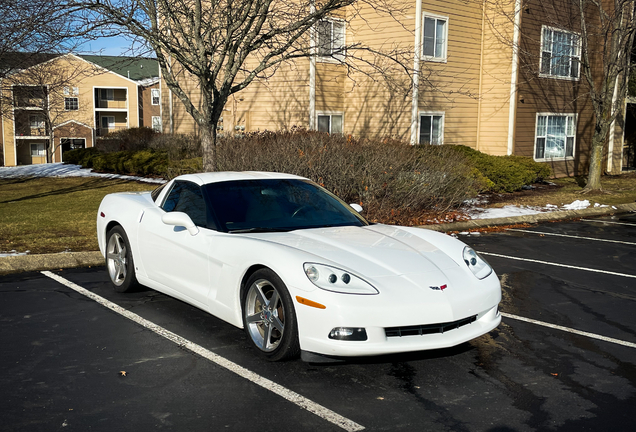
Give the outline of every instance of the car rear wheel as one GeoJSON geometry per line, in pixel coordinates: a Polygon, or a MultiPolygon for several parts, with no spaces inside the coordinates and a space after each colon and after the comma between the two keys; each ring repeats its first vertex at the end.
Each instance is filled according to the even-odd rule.
{"type": "Polygon", "coordinates": [[[106,265],[111,282],[115,291],[120,292],[127,292],[133,290],[138,284],[135,275],[132,253],[128,239],[125,232],[121,226],[116,226],[107,232],[106,259],[106,265]]]}
{"type": "Polygon", "coordinates": [[[278,361],[290,358],[297,357],[300,352],[296,316],[290,295],[281,279],[272,271],[268,269],[261,269],[256,272],[248,279],[243,297],[243,324],[250,341],[262,356],[271,361],[278,361]]]}

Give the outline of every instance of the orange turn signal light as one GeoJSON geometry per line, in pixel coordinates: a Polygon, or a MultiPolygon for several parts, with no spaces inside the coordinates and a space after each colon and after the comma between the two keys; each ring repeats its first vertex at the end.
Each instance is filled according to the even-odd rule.
{"type": "Polygon", "coordinates": [[[326,309],[326,306],[325,306],[321,304],[299,296],[296,296],[296,300],[300,303],[308,306],[320,309],[326,309]]]}

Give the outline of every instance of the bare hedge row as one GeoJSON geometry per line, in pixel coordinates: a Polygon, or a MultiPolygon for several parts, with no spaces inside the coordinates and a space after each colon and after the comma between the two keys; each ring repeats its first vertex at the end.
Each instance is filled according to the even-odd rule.
{"type": "MultiPolygon", "coordinates": [[[[359,203],[365,207],[365,216],[372,220],[391,220],[396,214],[413,215],[426,211],[445,211],[459,206],[464,200],[476,196],[480,191],[497,189],[496,185],[477,168],[476,161],[483,165],[482,153],[455,146],[414,146],[391,140],[358,140],[350,136],[336,136],[299,129],[289,131],[253,133],[241,138],[220,138],[217,149],[219,169],[225,171],[270,171],[291,173],[306,177],[322,185],[346,201],[359,203]]],[[[130,139],[129,135],[122,134],[123,139],[109,139],[98,143],[97,150],[81,151],[64,157],[68,160],[105,171],[125,171],[132,174],[159,175],[169,178],[181,174],[201,171],[201,151],[199,139],[192,136],[156,135],[149,138],[140,132],[128,132],[132,135],[144,135],[144,139],[130,139]]],[[[532,182],[546,174],[534,165],[525,171],[527,179],[514,181],[523,183],[513,187],[520,188],[526,182],[532,182]]],[[[517,176],[519,164],[507,160],[502,166],[517,176]]]]}

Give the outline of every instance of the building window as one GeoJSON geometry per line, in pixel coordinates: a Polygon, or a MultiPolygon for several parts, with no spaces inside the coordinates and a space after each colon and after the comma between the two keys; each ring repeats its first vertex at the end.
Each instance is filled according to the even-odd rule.
{"type": "Polygon", "coordinates": [[[420,123],[419,144],[443,144],[443,136],[444,114],[443,112],[435,112],[433,113],[420,113],[420,123]]]}
{"type": "Polygon", "coordinates": [[[100,92],[100,98],[101,100],[112,101],[114,100],[114,89],[101,89],[100,92]]]}
{"type": "Polygon", "coordinates": [[[61,138],[61,140],[60,140],[63,151],[79,149],[84,149],[86,146],[86,139],[84,138],[61,138]]]}
{"type": "Polygon", "coordinates": [[[445,61],[447,57],[447,35],[448,19],[447,17],[435,16],[427,14],[424,14],[423,18],[422,53],[423,57],[428,60],[439,61],[445,61]]]}
{"type": "Polygon", "coordinates": [[[330,134],[343,134],[343,113],[318,113],[317,118],[317,130],[320,132],[326,132],[330,134]]]}
{"type": "Polygon", "coordinates": [[[154,105],[159,105],[160,103],[160,90],[158,89],[151,89],[151,104],[154,105]]]}
{"type": "Polygon", "coordinates": [[[45,147],[44,143],[31,143],[30,146],[31,155],[32,157],[36,157],[45,156],[45,147]]]}
{"type": "Polygon", "coordinates": [[[64,100],[65,106],[65,110],[69,111],[72,110],[79,110],[78,99],[77,97],[65,97],[64,100]]]}
{"type": "Polygon", "coordinates": [[[40,129],[45,127],[45,124],[44,117],[40,115],[30,115],[29,118],[30,128],[33,129],[40,129]]]}
{"type": "Polygon", "coordinates": [[[579,75],[580,55],[581,49],[579,35],[575,33],[559,30],[543,26],[541,45],[540,72],[540,76],[574,79],[578,79],[579,75]]]}
{"type": "Polygon", "coordinates": [[[78,96],[79,94],[79,88],[77,87],[64,87],[63,90],[64,96],[78,96]]]}
{"type": "Polygon", "coordinates": [[[115,127],[115,117],[113,116],[102,116],[101,119],[101,127],[104,129],[114,129],[115,127]]]}
{"type": "Polygon", "coordinates": [[[572,158],[574,154],[576,127],[576,114],[547,114],[537,113],[534,160],[538,160],[559,159],[572,158]]]}
{"type": "Polygon", "coordinates": [[[159,116],[152,116],[152,129],[160,133],[162,132],[162,124],[161,117],[159,116]]]}
{"type": "Polygon", "coordinates": [[[331,19],[323,19],[317,23],[317,54],[324,59],[333,59],[341,61],[344,59],[345,51],[345,23],[343,20],[331,19]]]}

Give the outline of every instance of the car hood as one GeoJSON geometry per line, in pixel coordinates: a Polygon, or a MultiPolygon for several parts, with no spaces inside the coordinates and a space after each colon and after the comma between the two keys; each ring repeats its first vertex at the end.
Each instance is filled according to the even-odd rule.
{"type": "Polygon", "coordinates": [[[294,248],[315,256],[315,262],[335,265],[367,277],[378,278],[390,276],[407,276],[426,275],[429,280],[443,274],[444,270],[457,269],[458,265],[455,261],[431,243],[398,227],[383,225],[373,225],[365,227],[341,227],[298,230],[284,233],[253,234],[252,237],[294,248]]]}

